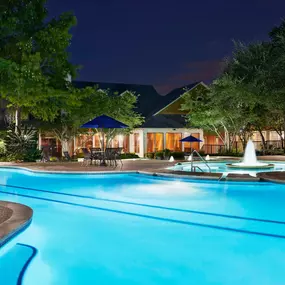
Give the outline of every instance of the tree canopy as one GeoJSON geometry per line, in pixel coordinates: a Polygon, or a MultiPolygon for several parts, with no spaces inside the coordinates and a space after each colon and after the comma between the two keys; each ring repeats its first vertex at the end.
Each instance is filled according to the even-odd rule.
{"type": "Polygon", "coordinates": [[[20,119],[20,110],[26,110],[37,117],[45,119],[55,118],[62,108],[54,103],[51,109],[50,104],[54,101],[54,97],[69,94],[67,77],[75,75],[77,67],[70,63],[67,49],[70,44],[71,38],[70,30],[76,23],[76,18],[70,13],[63,13],[58,18],[54,18],[48,22],[46,21],[47,13],[44,0],[8,0],[3,3],[0,10],[0,90],[1,98],[8,101],[8,106],[16,111],[16,125],[20,119]]]}
{"type": "Polygon", "coordinates": [[[132,129],[142,124],[144,118],[139,114],[135,110],[137,99],[137,95],[129,91],[126,91],[120,94],[111,92],[110,90],[102,90],[95,87],[88,87],[84,89],[74,89],[72,96],[75,96],[76,100],[69,100],[62,104],[64,106],[62,114],[56,118],[55,122],[50,122],[46,125],[46,129],[52,131],[61,142],[65,151],[67,150],[69,142],[79,133],[89,132],[89,130],[85,130],[79,127],[97,116],[105,114],[124,123],[130,127],[128,129],[96,130],[98,129],[91,130],[92,134],[99,132],[101,134],[104,132],[107,136],[107,143],[116,135],[119,133],[126,133],[131,132],[132,129]]]}
{"type": "Polygon", "coordinates": [[[185,104],[181,107],[189,111],[188,118],[189,122],[198,126],[215,131],[219,137],[223,140],[227,148],[231,148],[231,143],[238,136],[242,141],[244,146],[254,131],[258,131],[262,139],[264,149],[266,149],[266,142],[262,130],[274,130],[279,134],[281,142],[284,148],[285,117],[285,84],[284,79],[285,57],[285,22],[283,21],[280,26],[273,28],[269,34],[270,40],[266,42],[254,43],[247,45],[239,42],[235,42],[235,49],[225,69],[219,77],[213,81],[206,96],[198,102],[197,107],[191,110],[189,108],[193,99],[189,94],[185,93],[185,104]]]}
{"type": "MultiPolygon", "coordinates": [[[[130,91],[119,94],[113,93],[109,90],[100,90],[96,86],[79,89],[75,88],[69,78],[74,78],[79,67],[71,63],[68,48],[71,43],[72,35],[70,31],[76,23],[76,17],[71,12],[63,13],[58,17],[47,20],[48,12],[45,6],[47,0],[7,0],[1,2],[0,9],[0,98],[7,101],[7,105],[15,114],[15,132],[21,124],[21,112],[32,114],[35,118],[47,123],[45,127],[52,131],[65,146],[79,130],[80,125],[101,114],[106,114],[125,123],[130,127],[127,131],[142,123],[143,119],[134,109],[138,97],[130,91]]],[[[113,131],[109,138],[115,135],[117,131],[113,131]]],[[[44,129],[43,123],[40,127],[44,129]]]]}

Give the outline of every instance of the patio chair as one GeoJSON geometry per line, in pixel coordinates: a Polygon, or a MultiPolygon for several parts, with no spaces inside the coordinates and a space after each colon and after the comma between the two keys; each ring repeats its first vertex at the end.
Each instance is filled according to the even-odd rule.
{"type": "Polygon", "coordinates": [[[112,165],[114,161],[115,164],[115,154],[114,150],[116,149],[113,148],[106,148],[105,151],[105,160],[110,162],[108,163],[111,165],[112,165]]]}
{"type": "Polygon", "coordinates": [[[123,150],[123,149],[121,146],[120,148],[116,148],[115,151],[115,158],[114,156],[115,162],[116,167],[117,165],[117,160],[119,160],[122,166],[123,164],[121,157],[121,154],[123,150]]]}
{"type": "Polygon", "coordinates": [[[72,160],[68,152],[69,151],[65,151],[63,152],[64,156],[64,159],[68,161],[71,161],[72,160]]]}
{"type": "Polygon", "coordinates": [[[120,161],[122,165],[122,160],[120,159],[120,155],[122,151],[123,148],[107,148],[105,152],[106,160],[108,160],[111,166],[113,163],[115,167],[116,165],[117,167],[117,159],[120,160],[120,161]]]}
{"type": "Polygon", "coordinates": [[[50,162],[51,160],[50,161],[49,149],[44,147],[42,149],[42,156],[41,161],[44,162],[50,162]]]}
{"type": "Polygon", "coordinates": [[[99,165],[103,159],[103,154],[101,150],[101,148],[91,148],[91,161],[93,161],[94,159],[96,165],[96,161],[99,161],[99,165]]]}
{"type": "Polygon", "coordinates": [[[90,161],[91,164],[92,162],[91,153],[89,152],[87,148],[82,148],[82,151],[84,155],[84,160],[82,164],[83,166],[85,161],[86,163],[86,167],[90,161]]]}

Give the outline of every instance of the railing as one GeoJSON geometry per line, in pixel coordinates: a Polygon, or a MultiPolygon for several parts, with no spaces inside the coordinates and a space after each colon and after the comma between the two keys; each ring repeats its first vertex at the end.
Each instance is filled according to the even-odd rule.
{"type": "Polygon", "coordinates": [[[221,153],[225,151],[225,146],[223,145],[208,144],[204,144],[202,148],[202,149],[205,153],[206,154],[216,154],[221,153]]]}
{"type": "Polygon", "coordinates": [[[196,172],[196,168],[200,169],[203,173],[204,171],[198,166],[194,166],[193,163],[193,157],[195,153],[200,159],[208,168],[210,173],[211,173],[211,169],[205,159],[195,150],[191,153],[190,157],[191,155],[191,172],[196,172]]]}
{"type": "MultiPolygon", "coordinates": [[[[222,153],[226,151],[226,149],[225,145],[209,144],[204,144],[201,149],[202,150],[203,150],[205,154],[209,154],[209,155],[213,154],[217,154],[222,153]]],[[[279,140],[267,140],[266,143],[266,150],[277,149],[281,149],[285,146],[282,146],[282,142],[279,140]]],[[[232,151],[238,153],[236,152],[242,151],[243,147],[243,145],[241,141],[237,141],[239,142],[234,142],[232,146],[232,151]]],[[[264,147],[262,141],[258,140],[259,141],[255,140],[257,141],[253,141],[255,148],[255,149],[260,151],[264,149],[264,147]]]]}
{"type": "MultiPolygon", "coordinates": [[[[281,140],[268,140],[264,143],[266,143],[266,149],[280,149],[282,148],[282,144],[281,140]]],[[[263,145],[262,141],[253,141],[254,144],[256,149],[259,150],[260,150],[264,149],[264,145],[263,145]]]]}

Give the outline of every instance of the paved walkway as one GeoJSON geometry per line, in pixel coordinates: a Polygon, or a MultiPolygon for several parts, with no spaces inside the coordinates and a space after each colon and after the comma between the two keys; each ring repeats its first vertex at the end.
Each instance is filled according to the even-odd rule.
{"type": "MultiPolygon", "coordinates": [[[[285,172],[268,172],[260,173],[255,179],[247,174],[229,174],[227,178],[222,178],[222,173],[201,173],[177,171],[168,170],[167,168],[175,165],[177,161],[173,162],[158,160],[124,160],[122,165],[119,163],[117,167],[110,166],[104,167],[96,165],[83,165],[78,162],[59,162],[37,163],[0,163],[0,166],[10,166],[25,167],[33,170],[67,172],[97,172],[120,171],[136,171],[152,173],[152,174],[167,175],[191,176],[191,178],[223,180],[248,181],[270,181],[282,183],[285,183],[285,172]]],[[[285,161],[285,156],[263,156],[258,159],[272,161],[285,161]]]]}
{"type": "Polygon", "coordinates": [[[77,162],[58,162],[36,163],[1,163],[0,166],[11,166],[24,167],[29,168],[34,170],[55,171],[61,171],[90,172],[95,171],[93,172],[108,171],[142,171],[158,169],[164,169],[168,167],[174,166],[177,162],[172,162],[160,160],[124,160],[122,166],[119,161],[117,167],[111,166],[106,166],[90,165],[86,166],[81,163],[77,162]]]}

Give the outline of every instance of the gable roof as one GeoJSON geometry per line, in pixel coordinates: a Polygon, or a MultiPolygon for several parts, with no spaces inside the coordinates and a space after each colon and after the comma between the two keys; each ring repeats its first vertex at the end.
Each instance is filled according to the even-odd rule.
{"type": "Polygon", "coordinates": [[[173,90],[165,96],[160,95],[152,85],[129,84],[121,83],[105,83],[95,82],[73,81],[73,85],[78,88],[84,88],[84,87],[97,85],[101,89],[108,89],[114,92],[122,93],[128,90],[134,92],[139,96],[138,98],[136,111],[141,114],[145,117],[145,121],[141,127],[156,128],[185,128],[185,119],[183,115],[173,114],[159,114],[159,112],[179,99],[181,95],[185,92],[185,89],[191,90],[200,84],[203,84],[206,88],[206,85],[202,82],[196,82],[173,90]]]}
{"type": "Polygon", "coordinates": [[[82,88],[90,86],[91,87],[97,85],[101,89],[109,89],[114,92],[122,93],[128,90],[129,91],[135,92],[136,95],[139,95],[137,105],[136,111],[141,114],[145,117],[149,116],[153,111],[154,106],[155,106],[159,103],[163,96],[160,95],[152,85],[129,84],[121,83],[107,83],[93,82],[77,81],[73,81],[73,85],[78,88],[82,88]]]}
{"type": "Polygon", "coordinates": [[[165,97],[163,101],[159,104],[155,110],[154,109],[153,115],[156,115],[161,111],[176,101],[180,98],[182,94],[186,92],[186,90],[190,90],[194,88],[200,84],[204,84],[203,85],[205,84],[201,82],[197,82],[181,87],[177,88],[171,91],[171,92],[164,96],[162,97],[165,97]]]}
{"type": "Polygon", "coordinates": [[[154,116],[149,116],[145,121],[141,127],[146,128],[170,128],[174,129],[179,128],[185,128],[185,123],[186,125],[185,118],[181,115],[156,115],[154,116]]]}

